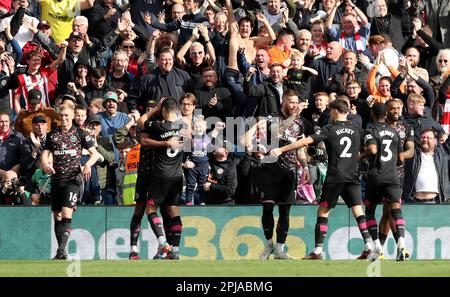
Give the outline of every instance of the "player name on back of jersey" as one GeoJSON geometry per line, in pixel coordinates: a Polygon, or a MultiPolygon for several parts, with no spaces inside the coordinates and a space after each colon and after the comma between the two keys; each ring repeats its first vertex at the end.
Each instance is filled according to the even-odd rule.
{"type": "Polygon", "coordinates": [[[177,131],[169,131],[162,134],[160,134],[160,138],[163,139],[169,138],[175,136],[179,136],[179,130],[175,130],[177,131]]]}
{"type": "Polygon", "coordinates": [[[393,138],[395,134],[392,132],[388,130],[382,130],[380,131],[379,132],[379,133],[381,137],[386,136],[391,137],[389,138],[393,138]]]}
{"type": "Polygon", "coordinates": [[[352,135],[355,131],[349,128],[340,128],[342,129],[337,129],[336,132],[337,135],[345,134],[349,134],[352,135]]]}

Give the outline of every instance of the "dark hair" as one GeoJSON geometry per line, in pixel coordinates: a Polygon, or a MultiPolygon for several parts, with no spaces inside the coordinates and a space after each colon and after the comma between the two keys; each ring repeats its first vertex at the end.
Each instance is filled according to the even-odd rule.
{"type": "Polygon", "coordinates": [[[385,80],[387,80],[391,85],[393,81],[392,80],[390,76],[384,76],[380,78],[379,81],[380,84],[380,81],[385,80]]]}
{"type": "Polygon", "coordinates": [[[176,112],[176,111],[178,107],[177,101],[175,98],[171,97],[167,97],[162,103],[162,108],[166,110],[167,111],[172,112],[176,112]]]}
{"type": "Polygon", "coordinates": [[[160,58],[162,54],[166,53],[170,53],[172,56],[173,58],[174,56],[174,54],[173,49],[167,46],[163,47],[159,50],[159,51],[157,55],[158,59],[160,58]]]}
{"type": "Polygon", "coordinates": [[[28,60],[32,58],[33,57],[37,56],[42,59],[43,57],[40,52],[36,51],[32,51],[27,54],[27,58],[26,59],[28,60]]]}
{"type": "Polygon", "coordinates": [[[106,77],[106,73],[105,69],[101,67],[97,67],[97,68],[92,69],[91,74],[92,77],[98,79],[103,78],[101,77],[106,77]]]}
{"type": "Polygon", "coordinates": [[[338,111],[341,115],[342,114],[348,113],[349,107],[348,102],[342,99],[337,99],[333,101],[327,106],[331,109],[334,109],[338,111]]]}
{"type": "Polygon", "coordinates": [[[280,30],[277,35],[277,39],[276,40],[278,41],[282,39],[284,37],[288,35],[290,35],[295,38],[295,35],[290,29],[284,28],[280,30]]]}
{"type": "Polygon", "coordinates": [[[373,104],[371,111],[374,118],[374,119],[379,120],[386,117],[387,108],[385,104],[377,102],[373,104]]]}
{"type": "Polygon", "coordinates": [[[213,71],[217,74],[215,68],[211,66],[208,66],[204,68],[201,70],[202,75],[204,72],[213,71]]]}
{"type": "Polygon", "coordinates": [[[79,104],[75,106],[75,110],[83,110],[87,112],[87,107],[86,107],[82,105],[79,104]]]}
{"type": "Polygon", "coordinates": [[[238,26],[240,27],[241,23],[245,21],[245,22],[249,22],[252,29],[254,26],[254,24],[253,19],[248,16],[244,16],[246,17],[242,17],[238,22],[238,26]]]}
{"type": "Polygon", "coordinates": [[[431,128],[426,128],[421,131],[421,135],[427,132],[432,132],[435,138],[437,139],[439,136],[439,132],[433,128],[429,127],[431,128]]]}
{"type": "Polygon", "coordinates": [[[118,149],[120,150],[129,149],[127,148],[132,148],[136,145],[134,143],[129,140],[125,140],[122,142],[118,143],[118,149]]]}

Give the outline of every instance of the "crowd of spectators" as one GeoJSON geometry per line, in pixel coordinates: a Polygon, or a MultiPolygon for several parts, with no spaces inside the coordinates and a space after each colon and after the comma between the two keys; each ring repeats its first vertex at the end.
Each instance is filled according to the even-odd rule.
{"type": "MultiPolygon", "coordinates": [[[[420,0],[139,0],[0,0],[0,169],[1,185],[0,204],[17,205],[49,204],[50,177],[40,169],[39,159],[47,133],[61,124],[56,111],[62,103],[75,105],[75,125],[91,133],[102,157],[93,168],[91,181],[84,182],[79,204],[132,205],[140,155],[149,153],[139,141],[139,119],[158,104],[162,97],[170,96],[179,101],[179,116],[185,119],[194,134],[205,135],[215,127],[205,127],[208,119],[215,118],[220,133],[233,134],[223,123],[232,118],[276,117],[280,115],[281,99],[284,90],[296,90],[302,102],[301,118],[307,135],[318,133],[330,120],[327,104],[336,98],[346,99],[351,107],[348,120],[364,128],[371,126],[370,111],[373,103],[397,102],[401,107],[399,116],[414,133],[415,154],[406,164],[403,200],[413,202],[415,187],[422,187],[430,169],[423,166],[428,145],[436,152],[434,173],[438,179],[438,186],[429,190],[437,193],[434,203],[444,203],[450,196],[446,139],[450,128],[450,0],[420,0]],[[435,137],[435,143],[425,143],[422,131],[433,128],[427,139],[435,137]]],[[[260,200],[257,186],[259,159],[253,154],[239,149],[239,137],[234,137],[224,148],[205,155],[186,154],[183,165],[186,179],[186,204],[257,204],[260,200]]],[[[309,149],[311,174],[306,179],[299,175],[299,188],[305,183],[313,184],[318,196],[325,173],[326,152],[320,147],[309,149]]],[[[301,203],[313,203],[312,199],[297,191],[301,203]]],[[[80,166],[89,159],[87,150],[80,162],[80,166]]]]}

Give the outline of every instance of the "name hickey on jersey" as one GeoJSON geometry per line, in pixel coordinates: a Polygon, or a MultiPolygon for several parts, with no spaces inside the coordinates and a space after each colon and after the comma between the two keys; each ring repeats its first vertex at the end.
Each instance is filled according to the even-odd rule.
{"type": "Polygon", "coordinates": [[[348,134],[352,135],[355,131],[349,128],[344,128],[336,130],[336,134],[338,135],[345,134],[343,133],[348,134]]]}

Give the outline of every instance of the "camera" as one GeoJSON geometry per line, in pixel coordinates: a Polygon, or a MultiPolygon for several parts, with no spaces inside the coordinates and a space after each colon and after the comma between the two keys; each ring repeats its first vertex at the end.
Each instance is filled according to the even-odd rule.
{"type": "Polygon", "coordinates": [[[315,158],[318,157],[324,157],[326,155],[326,151],[323,149],[322,149],[315,147],[311,147],[311,146],[307,148],[307,152],[310,156],[315,158]]]}
{"type": "Polygon", "coordinates": [[[27,179],[25,177],[21,177],[19,178],[15,178],[11,181],[12,183],[12,188],[14,192],[19,192],[20,187],[25,186],[27,183],[27,179]]]}

